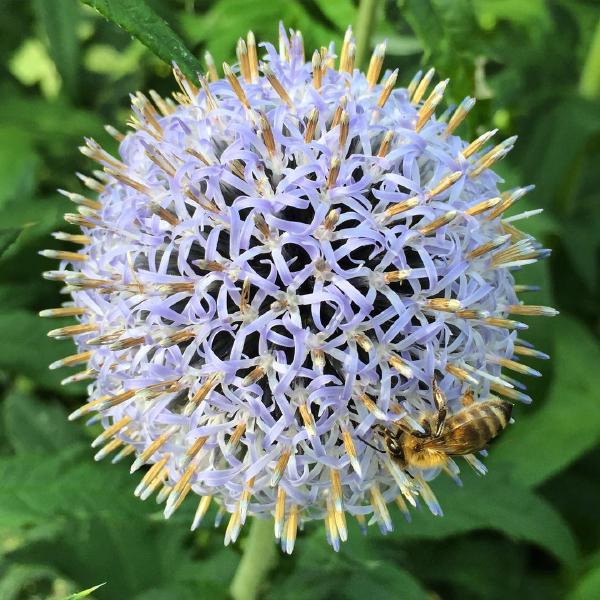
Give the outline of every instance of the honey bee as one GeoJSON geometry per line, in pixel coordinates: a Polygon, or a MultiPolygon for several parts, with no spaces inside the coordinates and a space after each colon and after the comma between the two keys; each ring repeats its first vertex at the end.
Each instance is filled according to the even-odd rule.
{"type": "MultiPolygon", "coordinates": [[[[420,424],[423,428],[423,432],[408,427],[401,421],[396,423],[397,431],[378,425],[387,453],[398,466],[403,469],[410,467],[425,469],[445,466],[449,456],[470,454],[481,450],[505,429],[510,419],[512,403],[499,399],[491,399],[467,404],[455,414],[448,415],[445,397],[434,380],[432,387],[433,391],[433,400],[436,410],[434,414],[426,415],[420,424]]],[[[472,397],[468,395],[465,398],[472,401],[472,397]]]]}

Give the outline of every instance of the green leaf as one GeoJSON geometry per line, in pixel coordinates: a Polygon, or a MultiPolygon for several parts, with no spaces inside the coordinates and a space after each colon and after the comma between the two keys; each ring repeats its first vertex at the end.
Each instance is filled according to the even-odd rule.
{"type": "MultiPolygon", "coordinates": [[[[23,198],[31,195],[34,189],[36,181],[36,174],[39,164],[39,159],[33,147],[31,136],[27,133],[9,124],[0,124],[0,138],[3,142],[0,146],[0,209],[10,200],[23,198]]],[[[3,221],[2,225],[7,226],[3,221]]]]}
{"type": "Polygon", "coordinates": [[[597,600],[600,596],[600,566],[596,566],[587,573],[580,579],[575,587],[568,595],[566,600],[597,600]]]}
{"type": "Polygon", "coordinates": [[[2,408],[4,415],[6,434],[9,442],[16,453],[24,454],[39,453],[52,453],[82,441],[78,428],[68,421],[66,411],[58,404],[38,401],[29,394],[18,391],[13,391],[5,398],[2,408]]]}
{"type": "Polygon", "coordinates": [[[563,469],[596,445],[600,439],[600,412],[598,408],[598,391],[600,387],[600,353],[597,342],[589,331],[574,319],[561,315],[551,324],[556,338],[556,347],[553,359],[555,373],[548,397],[541,408],[529,417],[521,410],[516,424],[507,431],[493,447],[488,464],[491,470],[502,469],[509,472],[517,482],[528,487],[537,486],[563,469]]]}
{"type": "Polygon", "coordinates": [[[53,581],[58,577],[58,573],[53,569],[45,565],[31,564],[12,564],[6,570],[0,580],[0,597],[3,600],[18,600],[24,598],[26,594],[30,593],[43,581],[53,581]]]}
{"type": "MultiPolygon", "coordinates": [[[[565,563],[572,563],[577,555],[576,544],[568,527],[558,512],[542,498],[498,471],[484,477],[478,477],[466,470],[462,475],[464,486],[458,487],[448,479],[440,477],[430,484],[444,511],[444,517],[433,517],[426,508],[411,511],[412,521],[408,524],[396,513],[394,517],[395,531],[390,537],[396,541],[427,540],[438,540],[472,531],[491,529],[501,532],[510,538],[535,544],[565,563]]],[[[369,544],[381,544],[381,536],[371,527],[367,538],[369,544]]]]}
{"type": "Polygon", "coordinates": [[[198,71],[202,71],[201,66],[181,39],[162,18],[151,9],[144,0],[81,0],[86,4],[94,8],[105,17],[139,40],[155,54],[170,65],[172,61],[176,62],[182,71],[189,77],[196,81],[198,71]]]}
{"type": "Polygon", "coordinates": [[[0,229],[0,259],[4,253],[17,239],[21,231],[20,229],[14,228],[8,228],[4,229],[0,229]]]}
{"type": "Polygon", "coordinates": [[[62,600],[78,600],[90,596],[93,592],[97,590],[106,584],[105,582],[71,595],[62,600]]]}
{"type": "Polygon", "coordinates": [[[70,340],[54,340],[47,337],[47,333],[50,329],[72,324],[72,320],[52,319],[51,323],[30,312],[23,310],[10,310],[0,315],[0,339],[8,341],[0,348],[0,369],[15,373],[23,374],[32,379],[42,388],[59,389],[64,393],[81,394],[84,386],[72,386],[62,387],[59,382],[69,374],[60,370],[50,371],[47,366],[52,362],[75,352],[75,347],[70,340]]]}
{"type": "Polygon", "coordinates": [[[78,38],[76,34],[79,12],[79,7],[76,0],[54,0],[50,2],[43,0],[36,0],[34,7],[48,42],[50,55],[54,62],[61,77],[65,89],[70,96],[74,96],[77,89],[77,83],[79,48],[78,38]]]}

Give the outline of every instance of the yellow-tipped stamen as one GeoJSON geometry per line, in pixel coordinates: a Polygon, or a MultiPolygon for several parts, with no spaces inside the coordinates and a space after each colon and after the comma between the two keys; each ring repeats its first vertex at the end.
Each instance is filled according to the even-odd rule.
{"type": "Polygon", "coordinates": [[[410,101],[421,79],[422,75],[422,71],[418,70],[413,77],[407,87],[407,96],[410,101]]]}
{"type": "Polygon", "coordinates": [[[175,214],[156,203],[150,203],[150,210],[164,221],[168,223],[174,227],[180,224],[180,220],[175,214]]]}
{"type": "Polygon", "coordinates": [[[173,488],[167,498],[167,504],[165,508],[164,515],[167,519],[179,508],[191,490],[191,485],[187,484],[180,493],[176,496],[176,500],[172,500],[173,496],[174,489],[173,488]]]}
{"type": "Polygon", "coordinates": [[[248,62],[250,74],[250,79],[252,83],[257,83],[259,76],[259,70],[255,37],[253,32],[249,31],[247,35],[247,40],[248,62]]]}
{"type": "Polygon", "coordinates": [[[322,85],[323,73],[321,58],[320,54],[316,49],[313,54],[311,63],[312,65],[312,85],[316,90],[320,90],[322,85]]]}
{"type": "Polygon", "coordinates": [[[438,298],[432,298],[422,301],[423,308],[437,311],[450,312],[454,312],[458,311],[462,309],[462,305],[460,301],[456,299],[438,298]]]}
{"type": "Polygon", "coordinates": [[[168,470],[166,467],[162,467],[156,474],[152,479],[146,486],[139,494],[139,498],[144,501],[150,497],[158,488],[164,484],[166,479],[168,475],[168,470]]]}
{"type": "Polygon", "coordinates": [[[469,173],[469,177],[473,178],[478,176],[485,170],[489,168],[504,157],[512,148],[516,139],[516,135],[503,141],[481,157],[475,164],[469,173]]]}
{"type": "Polygon", "coordinates": [[[462,155],[466,158],[468,158],[479,150],[496,134],[498,130],[494,129],[487,132],[478,137],[477,139],[472,142],[462,151],[462,155]]]}
{"type": "Polygon", "coordinates": [[[375,484],[370,488],[371,503],[376,519],[381,523],[385,525],[386,529],[391,530],[392,528],[392,521],[384,498],[377,484],[375,484]]]}
{"type": "Polygon", "coordinates": [[[309,143],[314,140],[319,117],[319,112],[316,107],[309,112],[304,133],[304,142],[309,143]]]}
{"type": "Polygon", "coordinates": [[[40,317],[61,317],[80,316],[88,313],[88,309],[82,307],[71,306],[63,307],[42,310],[38,313],[40,317]]]}
{"type": "Polygon", "coordinates": [[[122,142],[125,137],[125,135],[119,131],[114,127],[112,125],[106,124],[104,127],[105,131],[118,142],[122,142]]]}
{"type": "Polygon", "coordinates": [[[114,464],[118,463],[121,460],[134,453],[135,453],[136,449],[132,444],[126,444],[113,458],[111,462],[114,464]]]}
{"type": "Polygon", "coordinates": [[[455,313],[456,317],[463,319],[481,319],[485,318],[490,315],[487,311],[475,310],[460,310],[455,313]]]}
{"type": "Polygon", "coordinates": [[[398,69],[395,69],[389,76],[384,83],[380,96],[377,102],[378,108],[383,108],[390,96],[395,86],[398,74],[398,69]]]}
{"type": "Polygon", "coordinates": [[[281,99],[290,109],[293,107],[293,103],[290,97],[270,66],[263,64],[262,69],[263,73],[275,91],[281,99]]]}
{"type": "Polygon", "coordinates": [[[246,430],[247,423],[243,421],[236,426],[228,442],[227,447],[227,453],[233,454],[237,448],[246,430]]]}
{"type": "Polygon", "coordinates": [[[373,348],[373,344],[369,338],[365,334],[361,333],[355,333],[352,337],[361,348],[366,352],[370,352],[373,348]]]}
{"type": "Polygon", "coordinates": [[[219,76],[216,67],[215,62],[210,52],[206,51],[204,54],[204,58],[207,69],[208,77],[211,82],[215,82],[219,80],[219,76]]]}
{"type": "Polygon", "coordinates": [[[93,191],[98,193],[102,193],[105,188],[104,184],[100,183],[95,179],[78,172],[77,171],[76,175],[84,185],[93,191]]]}
{"type": "Polygon", "coordinates": [[[542,373],[528,366],[513,360],[507,358],[494,356],[488,356],[489,360],[498,364],[503,367],[521,374],[540,377],[542,373]]]}
{"type": "Polygon", "coordinates": [[[346,453],[349,457],[350,463],[354,470],[361,479],[362,477],[362,471],[359,460],[357,455],[356,450],[352,437],[350,433],[346,428],[342,428],[341,432],[344,446],[346,453]]]}
{"type": "Polygon", "coordinates": [[[329,173],[328,174],[326,185],[327,190],[329,190],[334,187],[335,187],[339,173],[340,169],[340,159],[335,155],[331,160],[329,173]]]}
{"type": "Polygon", "coordinates": [[[121,172],[106,168],[106,172],[122,183],[141,193],[145,195],[151,195],[151,189],[144,184],[128,176],[121,172]]]}
{"type": "Polygon", "coordinates": [[[434,113],[437,107],[443,98],[443,94],[447,85],[449,80],[445,80],[437,84],[431,93],[417,113],[417,122],[415,126],[415,131],[419,132],[429,120],[434,113]]]}
{"type": "Polygon", "coordinates": [[[335,548],[337,548],[339,543],[339,538],[337,526],[335,517],[335,513],[332,502],[330,497],[327,497],[326,504],[326,514],[324,518],[324,523],[325,525],[327,538],[330,544],[335,548]]]}
{"type": "Polygon", "coordinates": [[[310,437],[315,437],[317,432],[316,431],[316,426],[314,418],[307,404],[302,404],[298,406],[305,429],[310,437]]]}
{"type": "Polygon", "coordinates": [[[122,429],[128,425],[132,420],[131,416],[126,415],[114,423],[106,429],[98,436],[92,441],[91,446],[93,449],[106,441],[112,437],[122,429]]]}
{"type": "Polygon", "coordinates": [[[444,132],[442,135],[443,138],[446,138],[453,133],[464,120],[475,104],[475,98],[466,97],[459,105],[452,115],[444,132]]]}
{"type": "Polygon", "coordinates": [[[444,192],[460,179],[463,175],[463,171],[455,171],[444,177],[429,191],[426,194],[428,200],[444,192]]]}
{"type": "Polygon", "coordinates": [[[367,410],[372,414],[379,420],[385,420],[386,418],[385,414],[378,408],[374,400],[369,397],[366,393],[359,393],[356,397],[360,400],[367,410]]]}
{"type": "Polygon", "coordinates": [[[390,205],[382,214],[384,220],[388,220],[411,209],[416,207],[420,201],[418,197],[413,197],[398,203],[390,205]]]}
{"type": "Polygon", "coordinates": [[[515,345],[513,349],[515,355],[517,355],[534,358],[541,359],[549,359],[549,355],[530,347],[524,346],[515,345]]]}
{"type": "Polygon", "coordinates": [[[235,511],[231,513],[230,518],[227,525],[224,537],[224,545],[227,546],[231,543],[234,543],[237,539],[240,530],[241,524],[240,513],[237,507],[235,511]]]}
{"type": "Polygon", "coordinates": [[[143,491],[163,470],[170,457],[170,454],[165,454],[159,461],[152,465],[143,477],[134,492],[134,496],[139,496],[143,491]]]}
{"type": "Polygon", "coordinates": [[[297,534],[298,520],[298,506],[292,503],[285,527],[284,551],[288,554],[292,554],[297,534]]]}
{"type": "Polygon", "coordinates": [[[345,149],[345,146],[348,138],[349,130],[349,114],[344,110],[340,118],[339,143],[339,148],[342,153],[345,149]]]}
{"type": "Polygon", "coordinates": [[[64,367],[69,367],[85,363],[92,357],[93,351],[86,351],[71,355],[59,360],[55,361],[49,365],[49,369],[53,370],[64,367]]]}
{"type": "Polygon", "coordinates": [[[349,25],[345,33],[340,53],[339,62],[339,71],[342,72],[346,63],[349,49],[350,46],[353,42],[353,34],[352,27],[349,25]]]}
{"type": "Polygon", "coordinates": [[[60,383],[64,386],[83,381],[93,379],[99,374],[95,369],[86,369],[81,371],[62,379],[60,383]]]}
{"type": "Polygon", "coordinates": [[[411,103],[415,105],[419,103],[423,97],[433,78],[436,69],[431,68],[424,76],[420,81],[416,87],[414,93],[410,99],[411,103]]]}
{"type": "Polygon", "coordinates": [[[153,441],[136,459],[130,468],[130,472],[132,473],[139,469],[143,465],[164,445],[175,432],[175,428],[170,428],[153,441]]]}
{"type": "Polygon", "coordinates": [[[406,361],[399,356],[391,352],[387,360],[391,367],[406,378],[410,378],[413,376],[413,372],[409,365],[406,362],[406,361]]]}
{"type": "MultiPolygon", "coordinates": [[[[217,100],[210,89],[208,83],[204,77],[200,77],[199,80],[200,84],[205,96],[206,109],[210,112],[217,109],[219,105],[217,100]]],[[[206,159],[202,159],[205,164],[210,164],[206,159]]]]}
{"type": "Polygon", "coordinates": [[[446,372],[452,375],[461,381],[469,383],[473,385],[479,385],[479,381],[469,374],[465,369],[458,366],[454,364],[448,363],[445,368],[446,372]]]}
{"type": "Polygon", "coordinates": [[[163,116],[167,116],[173,113],[174,109],[154,90],[150,90],[149,94],[152,100],[162,115],[163,116]]]}
{"type": "Polygon", "coordinates": [[[63,261],[76,262],[82,262],[88,260],[88,255],[82,254],[76,252],[62,251],[47,249],[39,252],[40,255],[47,258],[59,260],[63,261]]]}
{"type": "Polygon", "coordinates": [[[66,222],[73,225],[83,228],[92,229],[97,227],[97,224],[84,218],[82,215],[73,213],[65,213],[63,217],[66,222]]]}
{"type": "Polygon", "coordinates": [[[347,54],[344,61],[344,65],[340,65],[340,72],[344,72],[350,74],[352,74],[354,70],[356,51],[356,47],[354,43],[349,44],[347,54]]]}
{"type": "Polygon", "coordinates": [[[502,201],[500,197],[495,197],[479,202],[465,211],[464,213],[472,216],[480,214],[492,208],[502,201]]]}
{"type": "Polygon", "coordinates": [[[252,370],[249,374],[245,376],[241,384],[246,387],[252,385],[256,383],[265,376],[266,372],[265,368],[259,365],[252,370]]]}
{"type": "Polygon", "coordinates": [[[500,236],[485,243],[478,246],[467,254],[466,255],[466,259],[471,260],[480,257],[499,248],[501,246],[509,240],[509,236],[500,236]]]}
{"type": "Polygon", "coordinates": [[[91,242],[91,238],[88,236],[77,234],[71,234],[64,232],[58,231],[60,232],[53,232],[51,236],[58,240],[63,241],[84,245],[89,245],[91,242]]]}
{"type": "Polygon", "coordinates": [[[394,136],[394,131],[390,130],[385,133],[383,137],[376,155],[381,158],[385,157],[388,153],[394,136]]]}
{"type": "Polygon", "coordinates": [[[340,122],[342,115],[344,112],[347,105],[348,100],[347,96],[343,96],[340,101],[334,112],[330,125],[330,129],[334,129],[340,122]]]}
{"type": "Polygon", "coordinates": [[[266,115],[262,111],[259,115],[259,121],[261,132],[261,136],[262,138],[268,153],[271,159],[275,158],[276,152],[276,147],[272,129],[269,121],[266,115]]]}
{"type": "Polygon", "coordinates": [[[417,230],[423,235],[429,235],[433,233],[442,227],[448,224],[455,219],[458,213],[454,210],[452,210],[447,212],[430,223],[417,230]]]}
{"type": "Polygon", "coordinates": [[[239,307],[242,314],[247,313],[250,306],[250,278],[246,277],[242,285],[242,289],[240,295],[239,307]]]}
{"type": "Polygon", "coordinates": [[[276,487],[279,483],[284,473],[290,458],[292,454],[292,448],[288,447],[283,450],[280,455],[275,466],[270,482],[271,487],[276,487]]]}
{"type": "Polygon", "coordinates": [[[245,41],[241,38],[239,38],[236,48],[236,53],[240,68],[241,75],[246,83],[250,83],[252,79],[251,78],[250,68],[249,64],[248,51],[245,41]]]}
{"type": "Polygon", "coordinates": [[[383,277],[385,284],[397,283],[402,281],[409,277],[412,272],[412,269],[405,269],[403,270],[399,270],[387,272],[384,272],[383,277]]]}
{"type": "Polygon", "coordinates": [[[200,498],[194,517],[191,527],[192,532],[197,529],[204,517],[209,507],[212,500],[212,496],[208,495],[200,498]]]}
{"type": "Polygon", "coordinates": [[[406,519],[410,519],[410,515],[408,507],[402,495],[399,495],[394,498],[394,501],[398,508],[406,519]]]}
{"type": "Polygon", "coordinates": [[[93,457],[96,462],[100,461],[104,458],[109,454],[118,448],[123,445],[124,442],[119,438],[115,438],[109,442],[98,451],[93,457]]]}
{"type": "Polygon", "coordinates": [[[274,534],[275,538],[279,540],[281,537],[285,516],[285,505],[286,493],[283,487],[279,486],[277,490],[277,495],[275,507],[274,522],[274,534]]]}
{"type": "MultiPolygon", "coordinates": [[[[183,94],[187,96],[190,102],[193,103],[199,91],[197,87],[184,75],[177,65],[173,65],[173,75],[183,94]]],[[[143,115],[147,118],[146,114],[143,115]]],[[[148,105],[147,108],[151,108],[148,105]]]]}
{"type": "Polygon", "coordinates": [[[511,400],[518,401],[527,404],[531,403],[531,398],[527,395],[513,388],[507,387],[494,382],[490,383],[490,389],[498,394],[511,400]]]}
{"type": "Polygon", "coordinates": [[[250,105],[246,95],[238,79],[232,70],[228,63],[224,62],[223,67],[225,78],[227,79],[235,94],[238,98],[243,106],[248,109],[250,108],[250,105]]]}
{"type": "Polygon", "coordinates": [[[386,50],[386,42],[382,42],[376,46],[374,51],[371,57],[366,76],[370,91],[372,90],[379,80],[386,50]]]}
{"type": "Polygon", "coordinates": [[[341,480],[339,471],[334,468],[330,468],[331,490],[331,496],[336,512],[342,511],[343,505],[343,496],[341,480]]]}
{"type": "Polygon", "coordinates": [[[246,520],[249,503],[252,496],[254,484],[257,477],[253,476],[246,482],[246,486],[242,492],[240,497],[238,509],[240,514],[240,520],[241,524],[244,524],[246,520]]]}
{"type": "Polygon", "coordinates": [[[486,324],[497,327],[510,330],[516,329],[518,330],[526,328],[526,327],[523,323],[516,321],[498,317],[488,317],[483,320],[486,324]]]}
{"type": "Polygon", "coordinates": [[[82,323],[80,324],[72,325],[52,330],[47,333],[48,337],[65,338],[79,335],[96,331],[98,330],[98,326],[92,323],[82,323]]]}
{"type": "Polygon", "coordinates": [[[159,491],[156,497],[156,503],[158,504],[162,504],[169,496],[172,490],[172,486],[165,482],[164,481],[162,485],[163,485],[162,489],[159,491]]]}
{"type": "Polygon", "coordinates": [[[57,191],[62,195],[66,197],[71,201],[78,205],[87,207],[93,210],[100,210],[102,207],[101,203],[86,197],[80,194],[74,193],[61,189],[57,191]]]}

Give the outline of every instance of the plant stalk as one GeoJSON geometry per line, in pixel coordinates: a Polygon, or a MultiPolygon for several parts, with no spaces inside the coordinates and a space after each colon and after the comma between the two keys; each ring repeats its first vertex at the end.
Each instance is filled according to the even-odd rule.
{"type": "Polygon", "coordinates": [[[362,68],[368,52],[370,48],[370,41],[374,25],[377,8],[378,0],[360,0],[355,30],[356,44],[356,53],[355,64],[357,68],[362,68]]]}
{"type": "Polygon", "coordinates": [[[242,557],[235,574],[230,588],[230,592],[234,600],[256,600],[261,587],[265,581],[268,574],[275,564],[277,559],[277,551],[273,535],[273,523],[271,519],[262,519],[254,517],[250,527],[250,531],[246,540],[242,557]]]}

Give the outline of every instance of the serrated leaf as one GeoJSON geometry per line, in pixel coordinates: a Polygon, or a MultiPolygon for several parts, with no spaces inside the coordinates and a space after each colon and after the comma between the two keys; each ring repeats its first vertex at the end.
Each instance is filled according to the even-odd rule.
{"type": "Polygon", "coordinates": [[[48,42],[50,55],[55,64],[60,75],[64,86],[69,95],[73,96],[77,88],[77,81],[79,46],[78,36],[74,34],[77,28],[79,11],[77,0],[54,0],[50,2],[43,0],[36,0],[34,6],[48,42]]]}
{"type": "Polygon", "coordinates": [[[155,54],[169,64],[174,61],[186,75],[194,80],[197,78],[197,73],[202,71],[201,66],[182,40],[162,18],[156,14],[144,0],[80,0],[95,9],[101,14],[139,40],[155,54]]]}
{"type": "Polygon", "coordinates": [[[12,391],[5,399],[2,407],[5,424],[5,433],[14,451],[21,454],[42,453],[52,453],[68,447],[81,441],[78,428],[68,421],[66,411],[57,403],[42,402],[33,398],[30,394],[18,391],[12,391]]]}
{"type": "Polygon", "coordinates": [[[598,408],[598,391],[600,387],[600,374],[598,370],[600,354],[596,340],[586,328],[574,319],[561,315],[551,324],[556,338],[556,346],[553,358],[555,373],[548,396],[541,408],[529,417],[522,410],[516,425],[503,435],[492,450],[488,465],[491,470],[506,470],[519,484],[527,486],[537,486],[563,469],[597,444],[600,439],[600,412],[598,408]]]}

